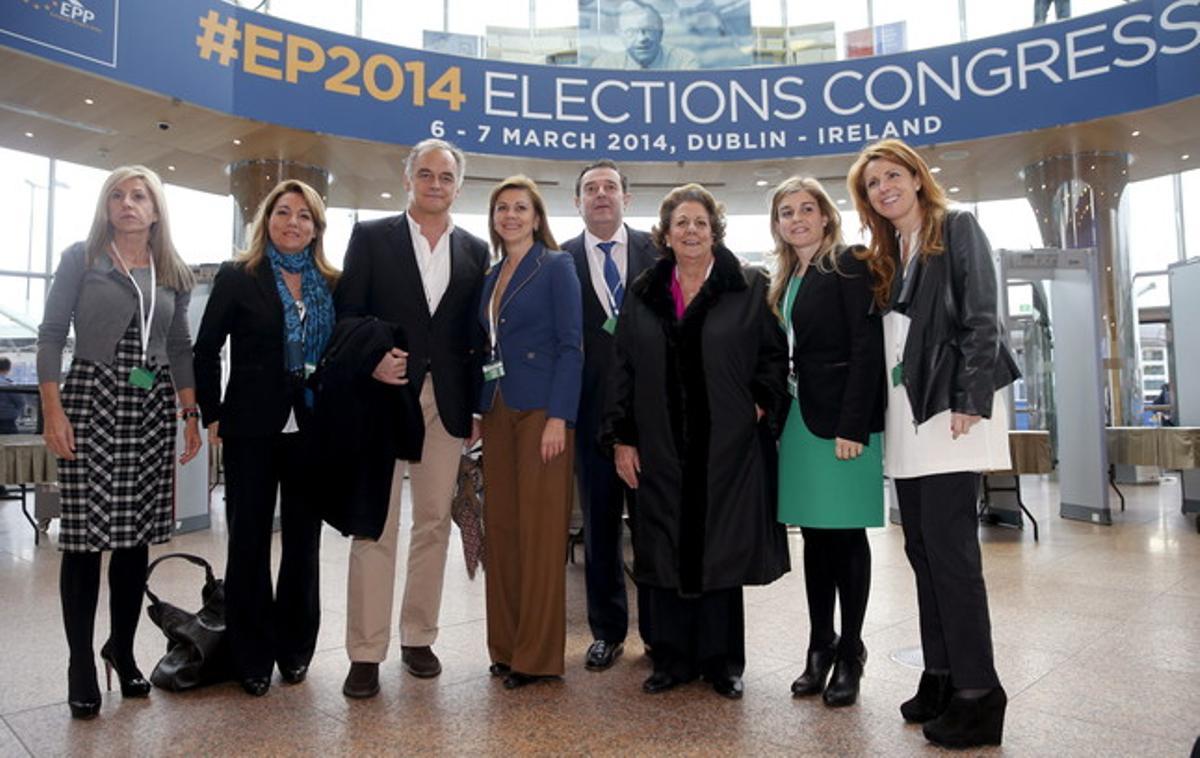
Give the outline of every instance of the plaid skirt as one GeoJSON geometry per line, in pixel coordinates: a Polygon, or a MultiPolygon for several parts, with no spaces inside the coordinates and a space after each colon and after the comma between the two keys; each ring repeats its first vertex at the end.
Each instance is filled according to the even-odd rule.
{"type": "Polygon", "coordinates": [[[170,539],[174,517],[174,465],[176,414],[173,385],[168,370],[159,368],[153,388],[144,390],[129,384],[130,371],[141,363],[140,329],[135,318],[117,346],[114,364],[105,364],[75,359],[62,389],[62,405],[75,433],[75,460],[58,460],[62,512],[59,545],[62,551],[91,552],[161,543],[170,539]]]}

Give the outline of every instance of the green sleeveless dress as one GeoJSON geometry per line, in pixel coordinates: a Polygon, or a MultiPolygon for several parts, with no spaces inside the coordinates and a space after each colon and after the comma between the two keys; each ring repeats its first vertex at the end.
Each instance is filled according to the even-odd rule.
{"type": "MultiPolygon", "coordinates": [[[[780,439],[778,520],[782,523],[806,527],[840,529],[884,526],[882,434],[873,433],[859,458],[843,461],[835,457],[835,440],[819,438],[807,428],[797,399],[792,397],[784,430],[780,439]]],[[[784,330],[791,331],[791,309],[802,282],[801,277],[794,277],[784,298],[784,330]]]]}

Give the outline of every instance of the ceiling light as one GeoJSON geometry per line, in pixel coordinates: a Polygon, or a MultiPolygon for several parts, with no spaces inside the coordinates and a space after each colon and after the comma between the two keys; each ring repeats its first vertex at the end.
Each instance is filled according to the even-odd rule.
{"type": "Polygon", "coordinates": [[[956,186],[953,186],[949,188],[949,192],[952,193],[956,193],[960,192],[960,188],[956,186]]]}
{"type": "Polygon", "coordinates": [[[1180,155],[1180,159],[1185,161],[1190,159],[1190,154],[1185,154],[1180,155]]]}
{"type": "Polygon", "coordinates": [[[27,138],[32,138],[34,137],[34,133],[27,131],[24,133],[27,138]]]}
{"type": "Polygon", "coordinates": [[[385,191],[380,193],[380,197],[384,199],[391,199],[393,195],[389,192],[385,191]]]}
{"type": "Polygon", "coordinates": [[[241,145],[242,143],[241,139],[236,138],[232,140],[232,141],[235,146],[237,145],[241,145]]]}
{"type": "Polygon", "coordinates": [[[88,105],[94,105],[95,101],[91,98],[90,97],[84,99],[84,103],[88,105]]]}
{"type": "Polygon", "coordinates": [[[934,166],[930,168],[930,173],[935,174],[940,173],[942,169],[938,166],[934,166]]]}
{"type": "Polygon", "coordinates": [[[176,170],[176,166],[174,165],[169,165],[168,164],[167,169],[172,172],[176,170]]]}
{"type": "Polygon", "coordinates": [[[841,198],[836,201],[838,205],[845,205],[847,201],[843,198],[841,198]]]}
{"type": "Polygon", "coordinates": [[[1137,137],[1141,134],[1140,130],[1135,130],[1131,132],[1131,136],[1133,137],[1137,137]]]}
{"type": "Polygon", "coordinates": [[[759,187],[763,187],[768,185],[768,181],[764,179],[760,179],[755,182],[755,185],[759,187]]]}

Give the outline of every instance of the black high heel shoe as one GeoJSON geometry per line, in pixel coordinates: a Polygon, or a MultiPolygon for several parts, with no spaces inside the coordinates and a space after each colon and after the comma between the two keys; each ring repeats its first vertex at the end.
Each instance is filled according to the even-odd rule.
{"type": "Polygon", "coordinates": [[[123,697],[147,697],[151,689],[151,685],[144,677],[133,661],[131,657],[126,668],[121,665],[111,648],[111,640],[100,649],[100,657],[105,663],[107,691],[112,691],[112,675],[114,668],[117,672],[121,691],[123,697]]]}
{"type": "Polygon", "coordinates": [[[864,645],[856,656],[848,656],[839,652],[830,680],[823,693],[823,700],[826,705],[832,707],[842,707],[852,705],[857,701],[862,676],[867,658],[867,652],[864,645]]]}
{"type": "Polygon", "coordinates": [[[911,723],[924,723],[939,717],[947,708],[953,692],[948,671],[927,671],[922,672],[917,694],[900,705],[900,711],[905,721],[911,723]]]}
{"type": "Polygon", "coordinates": [[[68,704],[72,718],[83,720],[92,719],[98,715],[101,704],[101,696],[97,682],[94,664],[86,667],[80,666],[70,666],[68,673],[68,704]]]}
{"type": "Polygon", "coordinates": [[[815,695],[821,693],[825,688],[827,678],[835,660],[838,641],[837,637],[826,647],[808,651],[805,671],[790,685],[793,696],[801,697],[815,695]]]}
{"type": "Polygon", "coordinates": [[[950,700],[947,709],[940,716],[924,725],[923,732],[927,740],[940,746],[959,749],[1001,744],[1007,700],[1006,694],[1002,687],[996,687],[977,697],[966,697],[956,692],[950,700]]]}

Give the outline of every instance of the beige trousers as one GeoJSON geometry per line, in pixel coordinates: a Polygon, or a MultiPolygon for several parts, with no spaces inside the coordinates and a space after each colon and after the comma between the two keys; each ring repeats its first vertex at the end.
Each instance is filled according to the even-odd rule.
{"type": "Polygon", "coordinates": [[[411,483],[412,519],[405,585],[400,618],[400,636],[402,646],[431,646],[436,639],[451,522],[451,505],[464,441],[449,434],[442,425],[435,401],[432,376],[427,376],[419,398],[426,426],[421,462],[397,461],[394,470],[385,526],[379,539],[356,538],[352,541],[349,562],[346,637],[347,654],[352,662],[381,662],[386,658],[390,639],[397,549],[404,474],[408,471],[411,483]]]}

